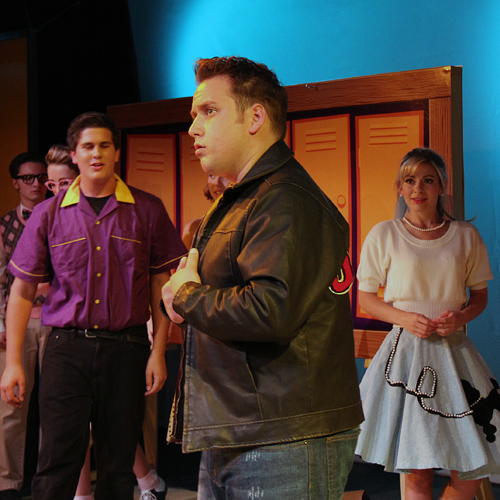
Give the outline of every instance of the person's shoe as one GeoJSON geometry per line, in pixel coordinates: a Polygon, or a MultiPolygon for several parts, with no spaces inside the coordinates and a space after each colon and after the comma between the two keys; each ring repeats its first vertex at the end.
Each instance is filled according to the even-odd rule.
{"type": "Polygon", "coordinates": [[[163,491],[159,492],[155,490],[148,490],[150,491],[146,491],[142,492],[139,500],[165,500],[166,498],[166,491],[163,491]]]}
{"type": "Polygon", "coordinates": [[[9,490],[4,490],[0,491],[0,500],[22,500],[22,498],[21,494],[18,490],[12,489],[7,489],[9,490]]]}

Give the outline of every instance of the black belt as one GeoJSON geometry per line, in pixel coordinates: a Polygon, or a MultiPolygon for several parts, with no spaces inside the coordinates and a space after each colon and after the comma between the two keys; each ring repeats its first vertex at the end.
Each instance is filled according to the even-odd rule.
{"type": "Polygon", "coordinates": [[[106,339],[120,341],[126,341],[138,343],[144,345],[150,346],[150,342],[148,337],[147,326],[145,325],[126,328],[117,332],[107,330],[93,329],[63,328],[53,328],[56,330],[79,336],[82,336],[86,338],[93,338],[106,339]]]}

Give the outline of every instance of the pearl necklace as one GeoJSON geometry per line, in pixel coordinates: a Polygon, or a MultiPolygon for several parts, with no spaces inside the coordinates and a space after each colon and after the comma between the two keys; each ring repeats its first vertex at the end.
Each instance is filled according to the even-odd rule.
{"type": "Polygon", "coordinates": [[[445,225],[446,221],[447,220],[443,220],[443,222],[439,225],[435,227],[431,228],[421,228],[414,225],[405,217],[403,217],[403,220],[412,228],[419,231],[424,232],[428,232],[437,230],[441,228],[445,225]]]}

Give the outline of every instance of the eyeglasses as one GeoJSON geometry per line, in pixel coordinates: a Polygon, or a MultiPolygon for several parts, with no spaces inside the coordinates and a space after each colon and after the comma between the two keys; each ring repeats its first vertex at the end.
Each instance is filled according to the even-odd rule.
{"type": "Polygon", "coordinates": [[[51,181],[45,182],[45,186],[51,191],[54,191],[55,187],[57,186],[59,190],[63,189],[64,190],[68,188],[73,181],[75,179],[61,179],[58,181],[51,181]]]}
{"type": "Polygon", "coordinates": [[[43,173],[41,174],[36,174],[38,175],[31,174],[19,175],[14,178],[19,179],[20,179],[26,184],[30,185],[34,183],[35,178],[37,179],[40,184],[44,184],[47,180],[48,178],[47,174],[43,173]]]}

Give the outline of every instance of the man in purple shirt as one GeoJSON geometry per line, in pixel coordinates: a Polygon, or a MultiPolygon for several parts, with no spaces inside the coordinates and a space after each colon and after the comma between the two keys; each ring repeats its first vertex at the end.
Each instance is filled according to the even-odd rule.
{"type": "Polygon", "coordinates": [[[34,500],[72,500],[89,441],[89,421],[91,425],[97,466],[95,498],[132,500],[135,480],[132,469],[144,414],[144,396],[161,390],[167,376],[164,356],[167,340],[167,324],[158,309],[162,286],[185,249],[160,200],[152,195],[128,186],[113,172],[119,157],[119,136],[114,123],[105,114],[85,113],[73,120],[66,136],[73,160],[79,167],[81,174],[68,190],[39,205],[33,214],[8,267],[15,276],[7,313],[7,364],[0,386],[3,400],[15,406],[22,405],[25,383],[21,363],[23,337],[37,283],[50,280],[50,289],[43,307],[43,322],[53,327],[46,346],[40,382],[40,413],[42,436],[37,473],[33,481],[32,492],[34,500]],[[154,341],[150,350],[146,324],[151,306],[154,341]]]}

